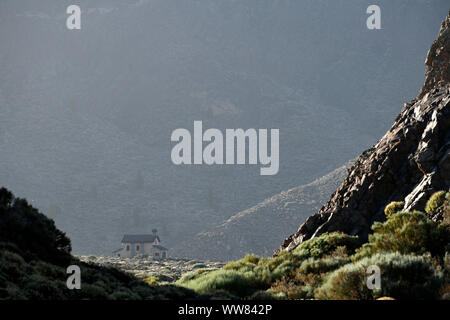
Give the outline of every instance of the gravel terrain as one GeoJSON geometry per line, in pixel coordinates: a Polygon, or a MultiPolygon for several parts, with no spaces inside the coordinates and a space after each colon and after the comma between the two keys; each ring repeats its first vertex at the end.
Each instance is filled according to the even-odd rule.
{"type": "Polygon", "coordinates": [[[132,258],[123,258],[103,256],[91,256],[77,256],[81,261],[85,262],[98,264],[104,266],[113,267],[132,274],[141,279],[144,279],[152,276],[158,279],[158,282],[173,282],[179,279],[183,274],[200,269],[219,269],[226,263],[220,262],[204,261],[196,260],[169,258],[162,260],[156,260],[151,258],[151,257],[139,256],[132,258]]]}

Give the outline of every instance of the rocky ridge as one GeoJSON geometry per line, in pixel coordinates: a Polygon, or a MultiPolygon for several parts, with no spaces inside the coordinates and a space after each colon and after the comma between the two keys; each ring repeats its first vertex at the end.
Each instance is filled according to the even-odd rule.
{"type": "Polygon", "coordinates": [[[392,201],[405,201],[404,210],[424,210],[426,200],[436,191],[449,189],[450,183],[450,73],[449,69],[450,45],[450,13],[442,24],[438,37],[431,46],[426,59],[426,79],[418,97],[405,104],[390,130],[371,148],[363,152],[350,169],[346,178],[331,198],[318,212],[307,219],[300,227],[297,232],[286,239],[279,250],[292,250],[305,240],[327,232],[340,231],[353,235],[359,235],[362,241],[367,238],[372,222],[384,220],[383,208],[392,201]]]}

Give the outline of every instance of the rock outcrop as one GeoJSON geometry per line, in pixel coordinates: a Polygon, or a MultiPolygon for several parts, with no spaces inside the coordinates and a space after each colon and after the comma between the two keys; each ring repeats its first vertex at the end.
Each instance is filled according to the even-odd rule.
{"type": "Polygon", "coordinates": [[[318,212],[307,219],[300,227],[297,232],[286,239],[279,250],[291,250],[304,241],[326,232],[340,231],[353,235],[359,235],[362,241],[366,239],[370,231],[370,227],[374,221],[384,220],[383,208],[392,201],[401,200],[405,202],[404,210],[424,210],[425,203],[431,194],[439,190],[447,190],[450,185],[450,87],[449,83],[450,73],[449,67],[450,55],[450,13],[443,23],[438,37],[433,43],[426,59],[426,79],[418,97],[405,105],[389,131],[371,148],[363,152],[350,169],[346,178],[328,202],[318,212]]]}

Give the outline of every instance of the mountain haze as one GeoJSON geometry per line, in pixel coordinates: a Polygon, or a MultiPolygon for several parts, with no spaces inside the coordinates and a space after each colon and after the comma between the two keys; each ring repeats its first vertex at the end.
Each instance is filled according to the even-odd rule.
{"type": "Polygon", "coordinates": [[[110,254],[125,233],[145,233],[157,228],[164,245],[173,248],[203,232],[207,231],[274,195],[317,179],[354,158],[387,131],[401,103],[415,94],[424,70],[423,61],[432,38],[448,8],[447,1],[380,1],[383,11],[383,29],[374,31],[365,27],[367,1],[292,1],[150,0],[146,1],[82,0],[77,3],[82,9],[82,30],[67,30],[65,25],[67,1],[44,1],[5,0],[0,3],[0,145],[1,150],[0,183],[53,218],[58,228],[67,231],[75,254],[110,254]],[[174,166],[170,160],[170,134],[176,127],[192,130],[193,120],[202,120],[205,128],[280,128],[280,172],[275,176],[261,177],[257,166],[174,166]]]}
{"type": "Polygon", "coordinates": [[[215,261],[225,261],[238,259],[243,257],[247,254],[254,254],[262,256],[271,256],[276,248],[274,244],[279,242],[285,234],[289,234],[298,221],[305,220],[310,214],[318,209],[321,203],[325,202],[342,181],[347,172],[350,163],[308,184],[290,189],[273,196],[250,208],[234,215],[221,224],[207,231],[198,234],[192,239],[183,242],[174,248],[171,253],[177,256],[201,259],[211,259],[215,261]]]}

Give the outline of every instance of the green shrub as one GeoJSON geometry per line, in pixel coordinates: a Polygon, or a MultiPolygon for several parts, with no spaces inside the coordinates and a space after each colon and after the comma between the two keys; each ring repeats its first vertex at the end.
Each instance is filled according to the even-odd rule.
{"type": "Polygon", "coordinates": [[[289,252],[282,251],[278,256],[271,258],[260,258],[253,255],[249,255],[240,260],[228,263],[223,268],[223,270],[231,270],[243,273],[253,273],[262,282],[269,284],[281,278],[293,270],[299,267],[302,261],[301,258],[289,252]]]}
{"type": "MultiPolygon", "coordinates": [[[[226,264],[222,269],[226,271],[233,271],[237,272],[241,275],[251,275],[249,285],[257,285],[252,289],[256,289],[262,286],[270,286],[284,277],[296,273],[313,272],[318,274],[332,270],[348,262],[347,254],[352,254],[359,245],[358,238],[340,233],[326,233],[316,238],[310,239],[304,242],[294,250],[290,252],[283,251],[273,258],[263,258],[253,255],[248,255],[243,259],[226,264]],[[330,257],[329,259],[319,260],[325,257],[330,257]],[[336,256],[335,259],[331,259],[332,256],[336,256]],[[305,270],[301,270],[302,265],[305,270]]],[[[183,285],[185,278],[194,276],[190,275],[178,282],[183,285]]],[[[286,279],[286,285],[291,286],[288,279],[286,279]]]]}
{"type": "Polygon", "coordinates": [[[305,274],[297,271],[293,271],[287,276],[279,280],[274,283],[269,291],[275,295],[281,295],[285,299],[310,299],[314,298],[314,291],[322,282],[323,274],[315,274],[311,273],[305,274]]]}
{"type": "Polygon", "coordinates": [[[392,216],[394,214],[402,210],[404,206],[405,203],[402,201],[393,201],[385,207],[384,212],[386,217],[388,218],[392,216]]]}
{"type": "Polygon", "coordinates": [[[337,269],[342,266],[351,262],[351,260],[347,258],[335,257],[329,257],[331,258],[318,259],[310,258],[302,262],[301,266],[295,271],[305,274],[324,274],[337,269]]]}
{"type": "Polygon", "coordinates": [[[97,300],[104,300],[108,298],[108,294],[104,288],[100,286],[96,285],[86,284],[82,284],[81,289],[79,293],[84,299],[97,300]]]}
{"type": "Polygon", "coordinates": [[[439,191],[435,193],[429,198],[429,199],[426,204],[425,211],[430,214],[431,213],[433,212],[443,204],[445,200],[445,196],[446,192],[444,191],[439,191]]]}
{"type": "Polygon", "coordinates": [[[201,276],[213,271],[218,270],[216,269],[199,269],[194,271],[188,272],[182,275],[180,279],[176,282],[179,285],[183,285],[187,283],[200,277],[201,276]]]}
{"type": "Polygon", "coordinates": [[[288,299],[310,299],[314,298],[314,289],[321,285],[323,277],[329,272],[334,270],[350,262],[350,258],[338,257],[330,257],[318,259],[312,258],[305,260],[301,263],[300,267],[285,275],[281,280],[277,280],[272,286],[270,290],[273,294],[281,294],[288,299]]]}
{"type": "Polygon", "coordinates": [[[254,255],[246,255],[244,258],[239,260],[230,262],[226,264],[223,268],[225,270],[238,270],[242,272],[251,271],[253,271],[256,266],[258,265],[261,260],[258,256],[254,255]]]}
{"type": "Polygon", "coordinates": [[[352,254],[360,245],[359,240],[357,236],[350,236],[343,233],[337,232],[331,233],[325,233],[317,237],[307,240],[299,245],[298,247],[293,250],[293,253],[303,259],[312,258],[321,258],[327,255],[331,255],[340,247],[345,247],[348,254],[352,254]]]}
{"type": "Polygon", "coordinates": [[[356,253],[351,259],[356,260],[367,257],[379,252],[399,252],[403,254],[413,253],[418,254],[429,252],[434,256],[444,256],[446,247],[450,241],[450,229],[431,220],[424,214],[415,210],[414,212],[399,212],[383,223],[375,222],[372,227],[373,234],[369,235],[369,241],[356,251],[356,253]]]}
{"type": "Polygon", "coordinates": [[[438,293],[443,281],[443,276],[441,272],[435,269],[430,261],[425,256],[403,255],[396,253],[390,253],[386,254],[377,254],[371,257],[365,258],[355,263],[346,265],[328,275],[324,283],[315,293],[315,297],[319,299],[345,299],[360,299],[364,300],[371,299],[376,299],[382,297],[392,297],[396,299],[434,299],[438,298],[438,293]],[[379,266],[381,273],[381,288],[373,290],[368,289],[367,284],[367,268],[372,265],[379,266]]]}
{"type": "Polygon", "coordinates": [[[202,275],[191,280],[176,283],[200,293],[211,293],[217,290],[224,290],[238,297],[247,297],[259,290],[266,290],[269,286],[258,278],[254,272],[247,272],[243,273],[233,270],[217,270],[202,275]]]}

